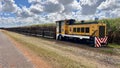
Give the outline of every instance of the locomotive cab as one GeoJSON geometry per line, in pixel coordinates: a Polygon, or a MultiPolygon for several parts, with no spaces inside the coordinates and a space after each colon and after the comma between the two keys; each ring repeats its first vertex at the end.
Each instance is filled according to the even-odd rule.
{"type": "Polygon", "coordinates": [[[64,20],[56,21],[56,39],[57,39],[61,40],[63,36],[61,35],[66,34],[68,34],[68,26],[74,24],[75,20],[74,19],[70,19],[68,20],[64,20]]]}

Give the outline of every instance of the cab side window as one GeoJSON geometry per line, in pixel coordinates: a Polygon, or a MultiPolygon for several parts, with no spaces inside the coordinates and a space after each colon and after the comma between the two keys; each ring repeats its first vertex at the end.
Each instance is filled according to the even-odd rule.
{"type": "Polygon", "coordinates": [[[86,33],[89,33],[90,29],[89,31],[89,27],[88,26],[85,30],[86,33]]]}
{"type": "Polygon", "coordinates": [[[73,28],[73,32],[76,32],[76,28],[73,28]]]}
{"type": "Polygon", "coordinates": [[[77,28],[77,32],[80,32],[80,28],[77,28]]]}
{"type": "Polygon", "coordinates": [[[82,26],[81,31],[83,34],[84,32],[84,28],[82,26]]]}

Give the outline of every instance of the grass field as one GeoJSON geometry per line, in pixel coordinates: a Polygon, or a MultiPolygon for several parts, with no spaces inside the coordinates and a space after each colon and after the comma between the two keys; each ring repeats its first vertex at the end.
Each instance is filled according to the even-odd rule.
{"type": "Polygon", "coordinates": [[[22,35],[21,37],[21,35],[10,32],[6,32],[5,30],[5,33],[14,39],[18,42],[22,44],[26,47],[33,51],[35,53],[39,56],[43,58],[43,59],[47,61],[55,68],[88,68],[87,64],[86,66],[85,66],[81,64],[80,63],[73,60],[67,57],[62,56],[58,54],[54,51],[46,48],[41,47],[42,45],[41,43],[41,45],[36,43],[35,45],[34,43],[35,39],[32,43],[31,39],[28,40],[27,38],[27,40],[23,37],[26,37],[22,35]],[[30,42],[31,40],[31,44],[30,42]],[[38,46],[39,45],[41,46],[38,46]]]}
{"type": "MultiPolygon", "coordinates": [[[[50,41],[43,39],[30,36],[22,35],[17,33],[6,31],[2,31],[6,34],[12,38],[17,42],[21,44],[25,47],[28,48],[35,53],[35,54],[43,59],[51,65],[54,67],[52,68],[102,68],[100,67],[104,68],[108,68],[105,66],[111,66],[111,64],[109,65],[106,64],[113,63],[114,66],[114,63],[119,65],[120,64],[116,61],[110,61],[105,57],[108,57],[114,60],[115,59],[117,58],[113,58],[112,55],[114,55],[114,53],[119,54],[120,54],[120,53],[115,53],[117,52],[113,49],[119,49],[119,45],[111,44],[109,45],[110,49],[107,48],[103,49],[105,48],[101,49],[103,48],[96,49],[102,52],[98,53],[100,52],[94,52],[94,50],[93,51],[87,50],[81,49],[83,48],[79,48],[72,46],[68,46],[68,45],[72,45],[73,44],[68,44],[67,43],[67,47],[66,44],[63,44],[55,42],[50,41]],[[111,56],[106,55],[107,54],[111,54],[111,56]],[[107,62],[105,61],[103,60],[107,60],[107,62]],[[101,53],[104,52],[104,54],[101,53]],[[98,56],[100,57],[97,57],[98,56]],[[104,62],[106,63],[103,63],[104,62]]],[[[95,49],[96,48],[91,48],[94,49],[95,49]]]]}
{"type": "Polygon", "coordinates": [[[108,47],[115,48],[120,48],[120,45],[118,44],[116,44],[112,43],[114,44],[109,44],[108,47]]]}

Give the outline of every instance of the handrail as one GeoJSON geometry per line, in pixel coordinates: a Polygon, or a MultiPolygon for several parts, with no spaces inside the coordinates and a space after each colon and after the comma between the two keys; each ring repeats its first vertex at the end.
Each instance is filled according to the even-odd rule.
{"type": "Polygon", "coordinates": [[[95,30],[92,34],[92,37],[97,31],[99,30],[95,30]]]}

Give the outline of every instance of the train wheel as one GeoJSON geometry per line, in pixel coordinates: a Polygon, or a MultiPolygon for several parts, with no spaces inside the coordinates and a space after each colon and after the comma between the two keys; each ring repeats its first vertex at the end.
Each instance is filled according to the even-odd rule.
{"type": "Polygon", "coordinates": [[[93,48],[95,46],[94,41],[91,41],[90,39],[89,43],[93,48]]]}
{"type": "Polygon", "coordinates": [[[60,34],[58,37],[58,40],[62,40],[62,36],[60,34]]]}

